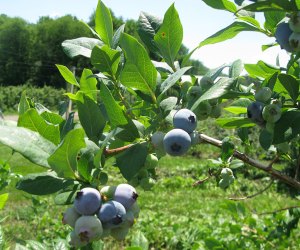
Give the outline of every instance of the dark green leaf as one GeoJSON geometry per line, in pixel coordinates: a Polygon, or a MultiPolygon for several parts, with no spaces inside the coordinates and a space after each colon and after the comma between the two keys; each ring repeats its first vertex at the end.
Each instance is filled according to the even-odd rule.
{"type": "Polygon", "coordinates": [[[73,188],[73,190],[70,190],[62,192],[56,195],[54,199],[55,203],[55,204],[60,205],[68,205],[73,204],[76,196],[76,194],[79,188],[78,189],[78,185],[75,185],[73,188]]]}
{"type": "Polygon", "coordinates": [[[99,1],[97,7],[95,15],[95,30],[99,35],[102,41],[111,48],[113,45],[113,26],[111,14],[109,10],[104,4],[102,1],[99,1]]]}
{"type": "Polygon", "coordinates": [[[41,173],[29,174],[25,176],[17,183],[16,188],[20,190],[24,191],[30,194],[37,195],[46,195],[58,192],[66,186],[68,185],[68,184],[65,179],[59,178],[54,173],[48,172],[43,172],[45,173],[41,173]]]}
{"type": "Polygon", "coordinates": [[[272,32],[272,34],[274,34],[276,29],[277,24],[285,17],[285,12],[279,11],[266,11],[268,12],[264,12],[265,20],[264,27],[272,32]]]}
{"type": "Polygon", "coordinates": [[[103,42],[98,39],[92,38],[83,37],[74,39],[70,40],[66,40],[62,43],[62,47],[65,53],[71,58],[72,58],[79,55],[86,56],[84,57],[90,58],[92,50],[96,45],[101,46],[103,45],[103,42]]]}
{"type": "Polygon", "coordinates": [[[106,124],[106,120],[103,115],[99,106],[89,97],[85,95],[84,94],[83,101],[84,102],[77,101],[78,113],[80,122],[88,138],[92,141],[96,143],[100,140],[103,130],[106,124]]]}
{"type": "Polygon", "coordinates": [[[147,52],[143,46],[133,37],[129,35],[124,33],[121,38],[120,43],[125,53],[126,58],[126,62],[123,70],[121,74],[121,81],[124,86],[131,88],[136,89],[148,94],[153,95],[156,88],[157,71],[150,59],[147,52]]]}
{"type": "Polygon", "coordinates": [[[290,96],[294,103],[295,102],[296,102],[298,98],[299,94],[299,81],[294,77],[290,75],[286,74],[279,74],[278,77],[279,80],[285,89],[286,89],[290,96]]]}
{"type": "Polygon", "coordinates": [[[148,49],[154,53],[157,53],[159,50],[156,45],[154,41],[154,37],[155,35],[158,31],[162,23],[161,19],[145,12],[141,12],[141,13],[138,20],[138,30],[137,30],[140,37],[143,42],[148,48],[148,49]]]}
{"type": "Polygon", "coordinates": [[[233,154],[235,148],[234,144],[230,139],[229,137],[225,137],[222,141],[222,149],[221,158],[223,162],[226,162],[233,154]]]}
{"type": "Polygon", "coordinates": [[[129,180],[138,173],[138,172],[144,165],[145,160],[147,156],[147,148],[146,144],[135,144],[120,154],[116,157],[116,163],[125,179],[129,180]]]}
{"type": "Polygon", "coordinates": [[[93,48],[91,56],[91,62],[93,66],[101,72],[101,73],[106,74],[116,79],[116,75],[118,68],[120,60],[120,51],[113,49],[112,49],[107,45],[103,45],[102,47],[96,46],[93,48]]]}
{"type": "Polygon", "coordinates": [[[28,109],[24,114],[19,116],[18,122],[18,126],[21,127],[27,128],[33,131],[37,132],[46,139],[52,142],[56,145],[59,144],[60,140],[60,130],[58,125],[54,125],[47,122],[41,117],[35,109],[28,109]]]}
{"type": "Polygon", "coordinates": [[[300,121],[300,112],[296,110],[292,110],[284,113],[282,115],[280,119],[276,124],[275,122],[273,143],[276,144],[283,143],[281,142],[289,141],[297,136],[300,132],[300,125],[299,127],[300,121]]]}
{"type": "Polygon", "coordinates": [[[265,129],[263,129],[260,133],[259,140],[260,144],[264,150],[268,150],[272,144],[273,137],[272,133],[269,132],[265,129]]]}
{"type": "Polygon", "coordinates": [[[219,31],[213,35],[207,38],[199,44],[199,47],[205,46],[205,45],[218,43],[232,38],[234,37],[241,32],[246,31],[256,31],[260,32],[260,29],[244,22],[237,21],[235,22],[223,29],[219,31]]]}
{"type": "Polygon", "coordinates": [[[60,133],[61,137],[61,140],[63,140],[63,139],[69,131],[73,129],[75,125],[74,122],[74,112],[70,112],[72,113],[69,113],[68,117],[63,126],[60,133]]]}
{"type": "Polygon", "coordinates": [[[84,131],[81,129],[76,129],[70,131],[65,137],[63,141],[53,154],[48,158],[48,162],[52,169],[56,172],[59,177],[68,178],[75,178],[77,170],[77,157],[79,150],[86,146],[84,139],[84,131]]]}
{"type": "Polygon", "coordinates": [[[0,143],[1,143],[11,148],[15,151],[18,152],[35,164],[48,168],[49,168],[49,163],[48,165],[47,158],[55,151],[55,145],[51,142],[47,140],[38,133],[28,129],[20,127],[15,127],[1,126],[0,124],[0,143]]]}
{"type": "Polygon", "coordinates": [[[160,53],[168,64],[173,68],[176,57],[182,44],[183,34],[183,28],[177,11],[175,8],[174,4],[172,4],[167,11],[164,16],[163,22],[156,34],[155,33],[154,39],[155,43],[159,49],[160,53]]]}

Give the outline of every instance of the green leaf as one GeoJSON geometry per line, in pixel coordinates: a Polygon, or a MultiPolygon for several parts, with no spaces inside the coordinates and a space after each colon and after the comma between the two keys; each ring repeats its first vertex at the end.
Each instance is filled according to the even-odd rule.
{"type": "Polygon", "coordinates": [[[235,78],[239,76],[242,72],[244,68],[243,62],[239,59],[235,61],[231,64],[231,65],[229,69],[229,77],[231,78],[235,78]]]}
{"type": "Polygon", "coordinates": [[[207,5],[215,9],[226,10],[231,12],[234,13],[238,10],[237,9],[236,5],[228,0],[203,0],[207,5]]]}
{"type": "Polygon", "coordinates": [[[195,102],[191,108],[191,110],[195,110],[199,104],[203,101],[207,100],[220,98],[222,95],[226,94],[231,87],[231,86],[234,82],[234,79],[232,78],[224,78],[226,77],[222,78],[217,82],[209,89],[195,102]]]}
{"type": "Polygon", "coordinates": [[[78,113],[80,122],[86,134],[89,139],[97,144],[99,141],[101,137],[104,128],[106,124],[106,120],[101,111],[100,107],[89,97],[85,95],[84,94],[83,100],[84,98],[83,102],[78,101],[76,102],[78,109],[78,113]]]}
{"type": "Polygon", "coordinates": [[[223,162],[225,162],[233,155],[235,147],[233,142],[231,141],[229,137],[225,137],[222,141],[222,149],[221,158],[223,162]]]}
{"type": "Polygon", "coordinates": [[[243,114],[247,113],[247,109],[246,107],[231,106],[223,108],[225,110],[229,112],[234,114],[238,114],[239,116],[239,114],[243,114]]]}
{"type": "Polygon", "coordinates": [[[19,115],[21,115],[25,113],[29,108],[30,110],[30,105],[27,99],[26,95],[26,91],[23,91],[21,95],[21,97],[18,107],[18,111],[19,115]]]}
{"type": "Polygon", "coordinates": [[[63,117],[58,114],[51,112],[47,110],[41,113],[40,114],[41,117],[47,122],[54,125],[59,125],[63,124],[65,120],[64,119],[63,117]]]}
{"type": "Polygon", "coordinates": [[[84,131],[81,129],[76,129],[70,131],[65,137],[63,141],[53,154],[48,158],[48,162],[51,168],[56,172],[59,177],[68,178],[75,178],[77,170],[77,155],[80,149],[86,146],[84,139],[84,131]]]}
{"type": "Polygon", "coordinates": [[[276,11],[281,11],[285,12],[294,11],[298,11],[298,9],[295,3],[293,3],[293,1],[273,0],[263,0],[265,1],[260,1],[253,4],[246,5],[246,6],[241,9],[243,9],[249,11],[257,12],[276,11]]]}
{"type": "Polygon", "coordinates": [[[300,134],[300,125],[299,127],[300,121],[300,112],[297,110],[291,110],[282,114],[282,115],[279,121],[275,123],[273,143],[276,144],[283,143],[281,142],[289,141],[294,138],[298,135],[300,134]]]}
{"type": "Polygon", "coordinates": [[[125,53],[126,58],[126,62],[123,70],[121,74],[121,82],[124,86],[135,89],[139,90],[147,94],[153,95],[156,88],[157,71],[150,59],[147,52],[143,46],[133,37],[129,35],[124,33],[121,38],[120,42],[121,46],[125,53]]]}
{"type": "Polygon", "coordinates": [[[68,185],[72,184],[65,181],[67,180],[60,178],[58,178],[55,173],[51,172],[45,172],[43,173],[39,173],[29,174],[25,176],[17,183],[16,187],[19,191],[20,190],[24,191],[30,194],[37,195],[46,195],[55,193],[59,191],[68,185]]]}
{"type": "Polygon", "coordinates": [[[172,97],[169,97],[165,99],[160,102],[160,107],[165,113],[169,112],[174,109],[177,103],[178,99],[179,98],[175,97],[171,96],[172,97]]]}
{"type": "Polygon", "coordinates": [[[299,82],[296,78],[291,75],[285,74],[279,74],[278,77],[279,80],[285,89],[286,89],[294,103],[298,101],[297,100],[299,95],[299,82]]]}
{"type": "Polygon", "coordinates": [[[117,78],[116,75],[120,61],[120,51],[115,50],[106,45],[101,46],[103,47],[95,46],[92,52],[91,59],[91,61],[92,65],[102,73],[110,76],[114,79],[117,78]]]}
{"type": "Polygon", "coordinates": [[[125,24],[122,24],[115,32],[113,38],[113,44],[112,48],[115,49],[118,47],[119,43],[121,37],[124,32],[125,26],[125,24]]]}
{"type": "Polygon", "coordinates": [[[160,90],[161,92],[157,99],[160,101],[166,91],[169,89],[184,75],[186,71],[187,71],[192,67],[185,67],[178,70],[174,73],[168,76],[168,77],[160,86],[160,90]]]}
{"type": "Polygon", "coordinates": [[[219,31],[213,35],[207,38],[199,44],[199,47],[205,46],[205,45],[218,43],[226,40],[231,39],[241,32],[246,31],[256,31],[260,32],[260,29],[244,22],[237,21],[235,22],[223,29],[219,31]]]}
{"type": "Polygon", "coordinates": [[[27,128],[33,131],[37,132],[46,139],[52,142],[57,146],[60,142],[60,130],[58,125],[54,125],[47,122],[41,117],[35,109],[28,109],[24,114],[19,116],[18,122],[18,126],[21,127],[27,128]]]}
{"type": "Polygon", "coordinates": [[[266,11],[268,12],[264,12],[265,21],[264,26],[267,30],[270,30],[274,35],[276,28],[277,24],[285,17],[285,12],[279,11],[266,11]]]}
{"type": "Polygon", "coordinates": [[[155,43],[154,38],[155,35],[158,31],[162,23],[161,19],[145,12],[141,12],[141,13],[138,20],[138,29],[137,29],[139,36],[143,42],[148,48],[151,52],[156,53],[160,51],[155,43]]]}
{"type": "Polygon", "coordinates": [[[224,128],[231,129],[245,127],[252,127],[256,125],[250,120],[251,119],[240,117],[232,117],[230,118],[220,118],[216,119],[216,123],[220,126],[224,128]]]}
{"type": "Polygon", "coordinates": [[[129,180],[136,175],[136,174],[144,165],[145,160],[147,156],[147,148],[146,144],[142,144],[138,143],[128,148],[128,149],[116,156],[116,163],[125,179],[129,180]]]}
{"type": "Polygon", "coordinates": [[[74,113],[76,112],[71,112],[68,117],[63,126],[61,129],[61,134],[60,132],[61,140],[63,140],[63,139],[69,131],[73,129],[75,125],[74,122],[74,113]]]}
{"type": "Polygon", "coordinates": [[[89,96],[92,100],[97,101],[97,81],[94,77],[90,77],[93,76],[93,72],[89,69],[84,69],[81,76],[80,81],[80,89],[85,95],[89,96]]]}
{"type": "Polygon", "coordinates": [[[48,247],[44,244],[37,241],[31,240],[27,240],[26,243],[26,247],[27,249],[42,250],[47,250],[48,247]]]}
{"type": "Polygon", "coordinates": [[[163,23],[154,37],[155,44],[156,44],[160,51],[160,53],[168,64],[174,69],[174,62],[182,44],[183,34],[183,28],[177,11],[175,8],[174,4],[172,4],[167,11],[164,16],[163,23]]]}
{"type": "Polygon", "coordinates": [[[55,151],[55,145],[51,142],[47,140],[38,133],[28,129],[20,127],[15,127],[1,126],[0,124],[0,143],[1,143],[11,148],[15,151],[20,153],[26,158],[32,162],[36,164],[44,167],[49,168],[49,163],[48,165],[47,158],[55,151]]]}
{"type": "Polygon", "coordinates": [[[73,188],[73,190],[64,191],[60,193],[55,196],[54,201],[56,205],[69,205],[73,204],[76,196],[76,194],[78,190],[78,185],[75,185],[73,188]]]}
{"type": "Polygon", "coordinates": [[[100,96],[105,106],[106,111],[109,118],[110,123],[112,127],[116,127],[128,124],[128,122],[123,110],[115,100],[110,91],[104,83],[102,82],[100,86],[100,96]]]}
{"type": "MultiPolygon", "coordinates": [[[[8,198],[9,194],[7,193],[3,193],[5,194],[1,194],[0,197],[0,209],[1,211],[4,207],[8,198]]],[[[1,239],[0,241],[0,249],[1,247],[1,239]]]]}
{"type": "Polygon", "coordinates": [[[132,239],[131,245],[136,247],[140,247],[141,250],[148,250],[149,248],[149,243],[147,239],[144,234],[140,231],[136,231],[133,236],[132,239]]]}
{"type": "Polygon", "coordinates": [[[257,64],[246,64],[244,65],[245,69],[249,74],[250,76],[257,77],[267,78],[274,74],[281,71],[280,70],[280,69],[272,65],[270,65],[260,60],[260,61],[257,62],[257,64]]]}
{"type": "Polygon", "coordinates": [[[264,150],[268,150],[272,144],[273,137],[272,133],[269,132],[265,129],[263,129],[260,133],[259,140],[260,144],[264,150]]]}
{"type": "Polygon", "coordinates": [[[104,43],[110,47],[114,46],[113,45],[113,26],[111,14],[109,10],[104,4],[102,1],[99,1],[97,7],[95,15],[95,30],[99,35],[101,39],[104,43]]]}
{"type": "Polygon", "coordinates": [[[62,75],[66,82],[67,82],[78,87],[80,87],[79,83],[77,82],[76,78],[72,72],[65,66],[64,65],[60,65],[56,64],[56,66],[58,69],[61,75],[62,75]]]}
{"type": "Polygon", "coordinates": [[[64,50],[65,54],[71,58],[75,57],[79,55],[89,58],[90,58],[92,50],[96,45],[101,46],[103,45],[103,42],[98,39],[85,37],[80,37],[82,38],[78,38],[69,40],[65,40],[62,44],[63,52],[64,50]]]}

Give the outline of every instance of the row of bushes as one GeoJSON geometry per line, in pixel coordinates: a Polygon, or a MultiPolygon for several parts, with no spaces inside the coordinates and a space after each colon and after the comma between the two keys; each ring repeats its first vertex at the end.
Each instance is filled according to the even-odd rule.
{"type": "Polygon", "coordinates": [[[17,112],[18,106],[22,92],[25,91],[27,96],[32,99],[36,102],[40,103],[46,107],[51,110],[58,110],[59,103],[66,100],[66,97],[62,94],[66,93],[64,89],[57,89],[52,87],[46,86],[42,88],[38,88],[27,85],[23,85],[19,86],[9,86],[5,87],[0,85],[0,110],[5,113],[13,113],[17,112]]]}

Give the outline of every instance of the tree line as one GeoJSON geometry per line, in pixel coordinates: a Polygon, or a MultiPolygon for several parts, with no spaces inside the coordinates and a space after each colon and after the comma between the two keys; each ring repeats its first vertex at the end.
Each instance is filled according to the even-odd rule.
{"type": "MultiPolygon", "coordinates": [[[[65,88],[65,83],[54,64],[61,64],[70,67],[75,66],[76,71],[81,71],[85,68],[92,68],[88,59],[81,57],[71,59],[65,55],[60,44],[65,40],[81,37],[93,37],[93,35],[86,25],[75,17],[70,15],[66,15],[58,18],[52,18],[48,16],[40,17],[37,23],[30,23],[19,17],[10,17],[2,13],[0,16],[0,86],[14,86],[26,84],[39,87],[50,86],[57,88],[65,88]]],[[[191,73],[197,75],[202,75],[208,70],[199,60],[191,60],[189,64],[194,66],[191,73]]],[[[134,20],[126,20],[125,32],[130,34],[139,39],[137,32],[137,22],[134,20]]],[[[116,29],[121,26],[125,22],[122,17],[117,17],[112,14],[114,28],[116,29]]],[[[188,53],[188,48],[182,45],[178,60],[188,53]]],[[[94,17],[94,12],[90,18],[89,25],[93,27],[94,17]]],[[[157,59],[154,54],[152,59],[157,59]]]]}

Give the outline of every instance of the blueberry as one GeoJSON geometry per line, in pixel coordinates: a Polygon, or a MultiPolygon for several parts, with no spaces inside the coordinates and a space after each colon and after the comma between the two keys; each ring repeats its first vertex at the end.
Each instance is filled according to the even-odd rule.
{"type": "Polygon", "coordinates": [[[193,112],[188,109],[179,109],[175,114],[173,118],[173,124],[175,128],[183,129],[184,130],[188,133],[190,133],[194,131],[197,126],[197,118],[196,116],[193,112]]]}
{"type": "Polygon", "coordinates": [[[69,207],[63,214],[62,222],[63,224],[67,224],[74,228],[76,220],[81,216],[75,209],[73,205],[72,207],[69,207]]]}
{"type": "Polygon", "coordinates": [[[200,86],[203,91],[206,91],[214,85],[213,79],[212,78],[207,76],[203,76],[200,80],[200,86]]]}
{"type": "Polygon", "coordinates": [[[191,138],[189,134],[185,131],[181,129],[176,128],[171,130],[165,135],[164,140],[164,146],[165,150],[169,155],[176,156],[180,156],[186,153],[190,147],[191,145],[191,138]]]}
{"type": "Polygon", "coordinates": [[[294,13],[293,13],[290,18],[289,22],[289,26],[292,31],[295,32],[299,33],[300,31],[300,13],[299,11],[294,13]]]}
{"type": "Polygon", "coordinates": [[[265,125],[265,121],[262,116],[262,112],[264,107],[264,104],[260,102],[256,101],[257,102],[252,102],[247,108],[247,114],[248,118],[249,118],[255,123],[261,126],[265,125]]]}
{"type": "Polygon", "coordinates": [[[77,235],[76,235],[75,231],[72,231],[70,235],[70,239],[69,243],[72,247],[77,248],[83,247],[84,246],[88,244],[88,242],[86,241],[82,241],[80,237],[77,235]]]}
{"type": "Polygon", "coordinates": [[[260,102],[265,103],[271,98],[272,94],[272,90],[268,87],[262,87],[262,88],[257,91],[256,90],[255,96],[255,100],[260,102]]]}
{"type": "Polygon", "coordinates": [[[233,176],[233,173],[231,169],[229,168],[223,168],[221,171],[221,178],[223,179],[227,179],[225,180],[229,179],[230,176],[233,176]]]}
{"type": "Polygon", "coordinates": [[[102,202],[100,192],[96,189],[88,187],[77,192],[74,203],[74,206],[77,212],[82,215],[92,215],[96,213],[96,212],[100,207],[102,202]]]}
{"type": "Polygon", "coordinates": [[[102,236],[103,230],[102,224],[100,220],[95,216],[91,215],[86,216],[84,215],[77,219],[74,230],[76,235],[79,237],[82,242],[86,242],[88,243],[94,240],[98,239],[102,236]]]}
{"type": "Polygon", "coordinates": [[[206,100],[199,103],[199,104],[194,111],[197,116],[199,120],[204,120],[208,118],[211,113],[212,109],[212,107],[208,100],[206,100]]]}
{"type": "Polygon", "coordinates": [[[114,194],[116,189],[116,186],[105,186],[100,190],[101,198],[103,201],[107,201],[113,199],[114,194]]]}
{"type": "Polygon", "coordinates": [[[293,50],[292,46],[290,45],[289,38],[293,32],[289,26],[289,23],[285,22],[282,22],[278,24],[275,32],[275,37],[278,44],[280,45],[281,49],[283,49],[289,52],[292,52],[293,50]]]}
{"type": "Polygon", "coordinates": [[[144,166],[147,169],[152,169],[156,167],[157,167],[158,163],[158,159],[155,154],[148,154],[145,161],[144,166]]]}
{"type": "Polygon", "coordinates": [[[128,184],[119,184],[116,188],[114,195],[114,200],[121,203],[125,208],[125,209],[129,209],[136,201],[138,197],[138,195],[135,188],[132,186],[128,184]]]}
{"type": "Polygon", "coordinates": [[[295,52],[299,52],[300,50],[300,34],[295,32],[294,32],[290,35],[289,40],[290,46],[291,46],[293,51],[295,52]]]}
{"type": "Polygon", "coordinates": [[[125,216],[126,212],[126,210],[124,206],[120,203],[112,200],[105,203],[101,206],[101,208],[98,213],[98,217],[103,224],[103,227],[106,228],[110,228],[118,225],[122,223],[123,221],[123,217],[125,216]]]}

